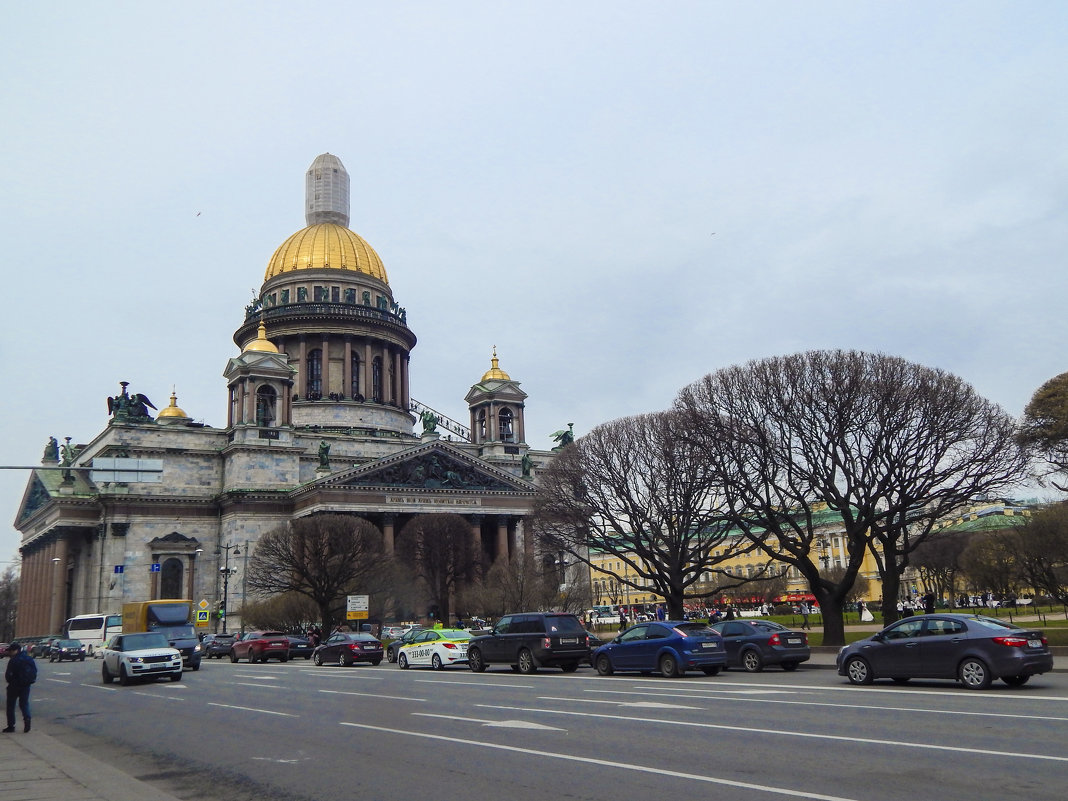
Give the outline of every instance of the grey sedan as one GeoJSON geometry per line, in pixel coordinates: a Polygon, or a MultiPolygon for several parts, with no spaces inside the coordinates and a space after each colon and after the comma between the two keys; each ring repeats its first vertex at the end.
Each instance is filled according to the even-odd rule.
{"type": "Polygon", "coordinates": [[[1047,641],[1040,631],[1021,628],[1011,623],[986,616],[944,613],[911,617],[898,621],[871,637],[846,646],[839,651],[837,658],[838,673],[858,685],[870,684],[875,678],[889,678],[901,684],[915,678],[955,679],[969,689],[986,690],[996,677],[1012,687],[1023,685],[1034,675],[1052,670],[1053,660],[1047,641]]]}
{"type": "Polygon", "coordinates": [[[801,663],[810,660],[810,647],[805,633],[791,630],[773,621],[758,619],[742,619],[715,623],[710,627],[722,635],[727,654],[727,666],[741,668],[749,672],[761,672],[765,666],[780,665],[784,671],[792,671],[801,663]]]}

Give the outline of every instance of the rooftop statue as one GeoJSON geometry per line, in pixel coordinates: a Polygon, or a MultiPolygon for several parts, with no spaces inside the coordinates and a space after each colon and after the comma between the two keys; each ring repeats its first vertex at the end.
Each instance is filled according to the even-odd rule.
{"type": "Polygon", "coordinates": [[[569,423],[567,430],[560,430],[551,435],[554,440],[558,443],[552,450],[560,450],[574,442],[575,438],[573,430],[573,423],[569,423]]]}
{"type": "Polygon", "coordinates": [[[148,408],[156,409],[147,396],[139,393],[132,395],[128,394],[127,389],[129,382],[121,381],[120,384],[122,388],[120,395],[108,398],[108,411],[116,421],[150,421],[154,418],[147,412],[148,408]]]}
{"type": "Polygon", "coordinates": [[[421,417],[423,428],[423,434],[436,433],[437,427],[439,420],[438,416],[429,410],[426,410],[421,413],[421,417]]]}

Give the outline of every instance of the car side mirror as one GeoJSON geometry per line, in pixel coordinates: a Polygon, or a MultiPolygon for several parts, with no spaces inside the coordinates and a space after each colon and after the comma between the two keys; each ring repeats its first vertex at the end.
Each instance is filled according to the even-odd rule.
{"type": "Polygon", "coordinates": [[[885,640],[884,634],[882,632],[878,632],[872,636],[872,640],[877,642],[881,642],[885,640]]]}

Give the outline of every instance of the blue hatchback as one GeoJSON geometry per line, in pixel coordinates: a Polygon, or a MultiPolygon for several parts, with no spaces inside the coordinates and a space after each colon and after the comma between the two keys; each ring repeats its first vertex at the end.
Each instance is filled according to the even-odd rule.
{"type": "Polygon", "coordinates": [[[618,671],[659,672],[666,678],[678,677],[690,670],[698,670],[710,676],[717,675],[726,663],[727,657],[722,637],[703,623],[683,621],[644,622],[631,626],[611,641],[596,649],[592,655],[592,663],[600,675],[610,675],[618,671]]]}

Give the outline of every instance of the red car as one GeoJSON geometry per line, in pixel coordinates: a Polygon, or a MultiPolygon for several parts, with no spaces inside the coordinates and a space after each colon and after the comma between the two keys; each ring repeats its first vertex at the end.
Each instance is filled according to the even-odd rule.
{"type": "Polygon", "coordinates": [[[230,661],[236,663],[242,658],[247,658],[250,663],[260,662],[275,658],[282,662],[287,662],[289,658],[289,643],[288,638],[283,632],[273,631],[254,631],[247,633],[233,643],[229,651],[230,661]]]}

